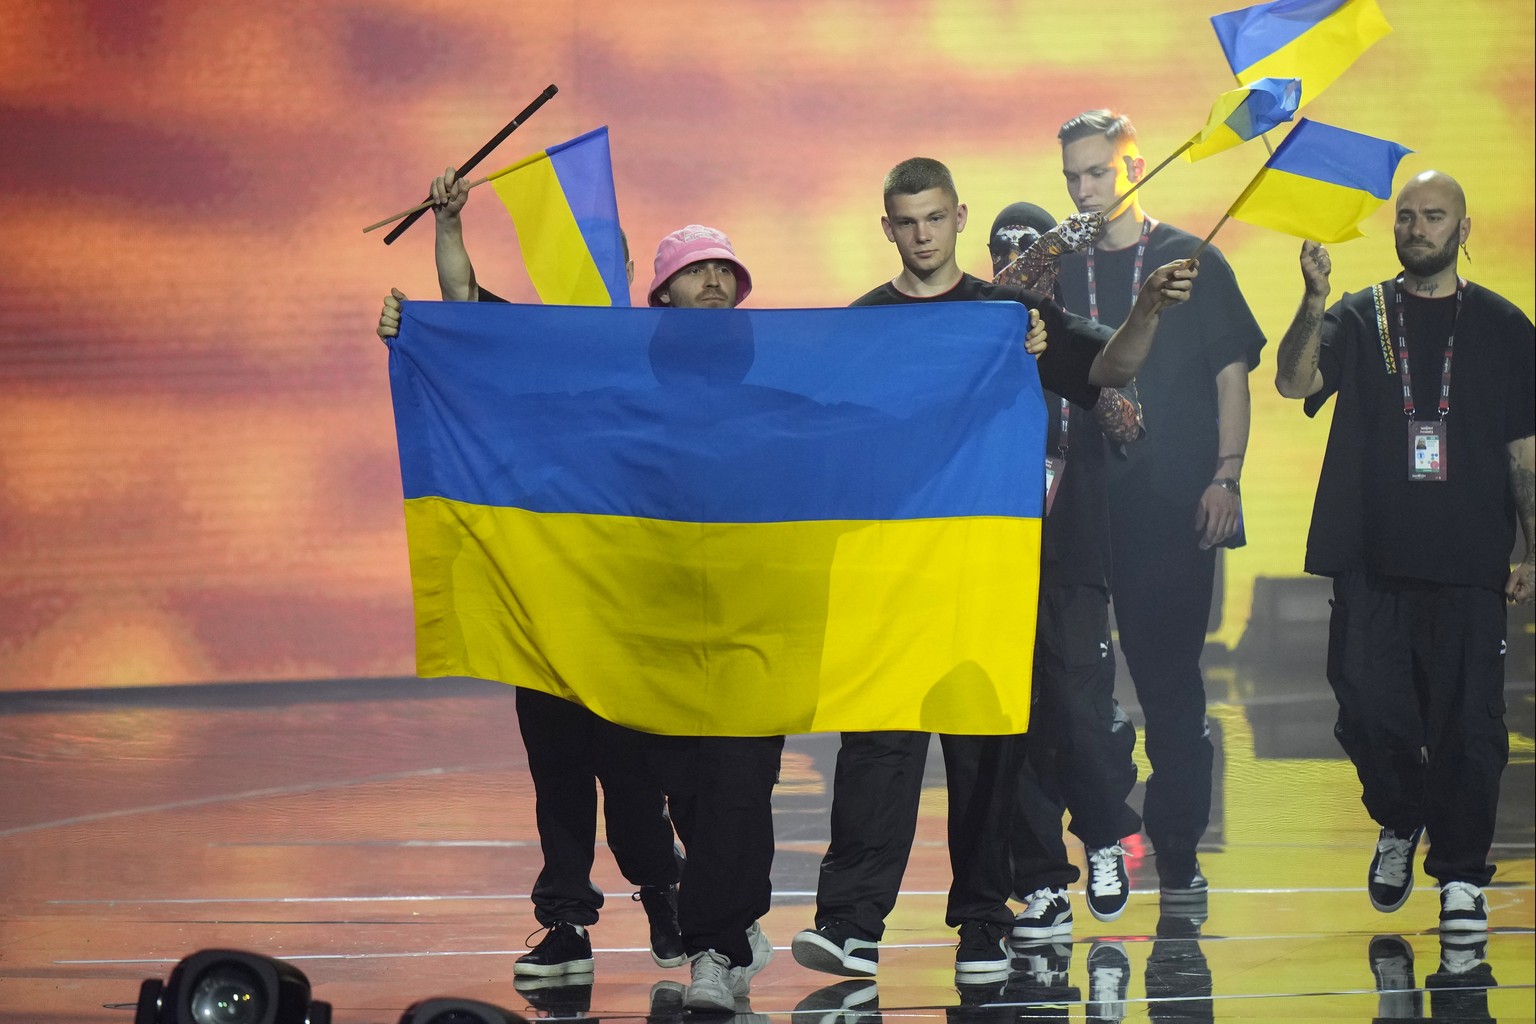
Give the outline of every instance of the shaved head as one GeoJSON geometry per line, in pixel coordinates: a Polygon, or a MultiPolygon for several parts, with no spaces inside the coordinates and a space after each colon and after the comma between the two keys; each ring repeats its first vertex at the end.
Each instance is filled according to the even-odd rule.
{"type": "MultiPolygon", "coordinates": [[[[1465,244],[1472,224],[1467,216],[1465,195],[1459,183],[1441,171],[1429,170],[1414,177],[1401,190],[1397,199],[1394,231],[1397,253],[1406,272],[1423,282],[1448,274],[1454,276],[1457,264],[1457,248],[1465,244]]],[[[1448,283],[1443,281],[1429,287],[1430,292],[1448,283]]]]}
{"type": "Polygon", "coordinates": [[[1459,221],[1466,216],[1466,200],[1462,187],[1453,177],[1436,170],[1427,170],[1413,177],[1401,190],[1398,199],[1398,207],[1422,196],[1425,200],[1432,196],[1442,200],[1446,214],[1459,221]]]}

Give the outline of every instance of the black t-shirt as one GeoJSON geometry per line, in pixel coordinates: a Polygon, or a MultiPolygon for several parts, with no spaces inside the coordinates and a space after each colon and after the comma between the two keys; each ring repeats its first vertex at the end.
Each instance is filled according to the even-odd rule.
{"type": "MultiPolygon", "coordinates": [[[[1403,296],[1416,420],[1437,419],[1445,344],[1454,317],[1455,339],[1446,429],[1445,482],[1409,480],[1410,448],[1399,371],[1388,363],[1380,333],[1371,289],[1347,295],[1325,313],[1319,359],[1323,388],[1304,402],[1308,415],[1314,415],[1334,393],[1338,395],[1313,511],[1305,569],[1320,576],[1350,571],[1503,591],[1515,532],[1515,504],[1509,480],[1508,443],[1536,433],[1536,330],[1524,313],[1498,295],[1473,283],[1466,285],[1458,317],[1453,296],[1431,299],[1403,296]]],[[[1397,333],[1391,283],[1384,293],[1389,331],[1397,333]]]]}
{"type": "MultiPolygon", "coordinates": [[[[888,282],[857,299],[852,305],[910,304],[940,301],[1017,301],[1039,312],[1047,333],[1047,349],[1037,358],[1037,367],[1045,393],[1047,420],[1046,452],[1055,454],[1060,445],[1061,395],[1074,404],[1069,414],[1067,465],[1061,476],[1053,508],[1042,524],[1041,586],[1085,585],[1107,588],[1109,575],[1108,510],[1104,479],[1105,443],[1091,410],[1098,400],[1100,389],[1088,382],[1089,369],[1112,331],[1068,312],[1048,297],[1011,286],[993,284],[967,274],[952,290],[933,297],[907,296],[888,282]]],[[[1039,464],[1026,470],[1044,474],[1044,452],[1039,464]]]]}
{"type": "MultiPolygon", "coordinates": [[[[1265,338],[1240,291],[1231,267],[1219,251],[1208,246],[1200,256],[1199,274],[1190,300],[1162,312],[1155,342],[1136,380],[1147,436],[1127,449],[1127,458],[1111,460],[1107,475],[1111,491],[1126,501],[1153,495],[1181,508],[1188,507],[1191,532],[1194,507],[1215,474],[1218,452],[1216,375],[1229,364],[1242,363],[1250,370],[1257,365],[1265,338]]],[[[1099,322],[1115,328],[1124,323],[1133,303],[1131,288],[1137,245],[1094,253],[1099,322]]],[[[1200,239],[1160,222],[1151,231],[1143,261],[1141,283],[1162,265],[1190,256],[1200,239]]],[[[1088,315],[1087,254],[1077,253],[1062,257],[1056,295],[1067,309],[1088,315]]]]}

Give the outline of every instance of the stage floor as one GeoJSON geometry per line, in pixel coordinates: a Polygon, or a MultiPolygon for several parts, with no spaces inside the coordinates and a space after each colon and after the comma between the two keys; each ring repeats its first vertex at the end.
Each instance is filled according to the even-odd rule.
{"type": "MultiPolygon", "coordinates": [[[[406,1005],[432,995],[471,996],[533,1017],[667,1018],[687,969],[658,970],[645,950],[645,917],[604,849],[594,879],[610,897],[598,927],[595,984],[529,987],[513,980],[512,964],[535,926],[527,896],[539,863],[530,792],[510,687],[469,681],[381,680],[0,695],[0,1023],[131,1021],[138,985],[198,949],[231,946],[289,960],[305,973],[339,1024],[395,1024],[406,1005]]],[[[1434,887],[1421,871],[1409,904],[1392,916],[1373,911],[1362,888],[1376,830],[1359,804],[1357,780],[1332,739],[1333,700],[1311,672],[1253,673],[1228,665],[1210,668],[1211,724],[1218,746],[1216,809],[1201,859],[1213,886],[1206,908],[1160,908],[1152,862],[1134,850],[1130,909],[1111,925],[1093,920],[1077,892],[1072,942],[1023,950],[1009,979],[957,988],[943,894],[948,884],[942,762],[931,756],[918,842],[883,946],[878,984],[819,975],[794,963],[787,943],[812,921],[816,868],[825,846],[834,736],[790,738],[776,806],[775,899],[764,926],[778,951],[739,1013],[799,1024],[877,1024],[881,1018],[998,1024],[1018,1018],[1359,1021],[1432,1015],[1437,1020],[1533,1019],[1533,935],[1533,693],[1530,679],[1509,682],[1512,759],[1504,780],[1486,949],[1449,949],[1443,966],[1434,887]]]]}

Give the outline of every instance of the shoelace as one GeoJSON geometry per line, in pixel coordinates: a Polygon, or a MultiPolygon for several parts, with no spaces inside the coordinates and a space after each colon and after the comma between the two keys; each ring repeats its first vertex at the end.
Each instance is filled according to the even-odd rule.
{"type": "Polygon", "coordinates": [[[709,987],[729,987],[728,976],[730,966],[727,958],[711,950],[706,950],[698,955],[694,963],[691,975],[691,984],[709,987]]]}
{"type": "Polygon", "coordinates": [[[1477,891],[1467,883],[1459,882],[1451,882],[1443,888],[1443,909],[1447,911],[1474,911],[1476,907],[1477,891]]]}
{"type": "Polygon", "coordinates": [[[1119,873],[1119,858],[1125,855],[1125,849],[1118,844],[1113,846],[1095,850],[1091,855],[1092,884],[1094,889],[1108,893],[1119,893],[1121,889],[1119,873]]]}
{"type": "Polygon", "coordinates": [[[1022,916],[1026,919],[1038,920],[1044,918],[1049,913],[1057,891],[1047,888],[1037,890],[1029,895],[1026,909],[1022,916]]]}
{"type": "Polygon", "coordinates": [[[1111,1003],[1120,1001],[1120,991],[1124,973],[1120,967],[1097,967],[1092,970],[1090,981],[1093,1001],[1097,1003],[1111,1003]]]}
{"type": "Polygon", "coordinates": [[[1409,857],[1412,846],[1411,840],[1393,837],[1380,839],[1377,844],[1378,860],[1377,870],[1374,876],[1375,881],[1391,886],[1401,886],[1406,880],[1410,869],[1409,857]]]}

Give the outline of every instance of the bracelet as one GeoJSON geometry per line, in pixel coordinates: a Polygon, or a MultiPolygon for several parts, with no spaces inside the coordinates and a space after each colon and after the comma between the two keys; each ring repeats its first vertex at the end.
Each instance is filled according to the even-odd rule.
{"type": "Polygon", "coordinates": [[[1219,456],[1218,465],[1235,460],[1240,461],[1244,460],[1245,456],[1244,454],[1233,454],[1229,455],[1219,456]]]}
{"type": "Polygon", "coordinates": [[[1236,496],[1240,496],[1240,488],[1239,483],[1236,479],[1229,477],[1219,477],[1212,480],[1210,486],[1216,486],[1221,488],[1236,496]]]}

